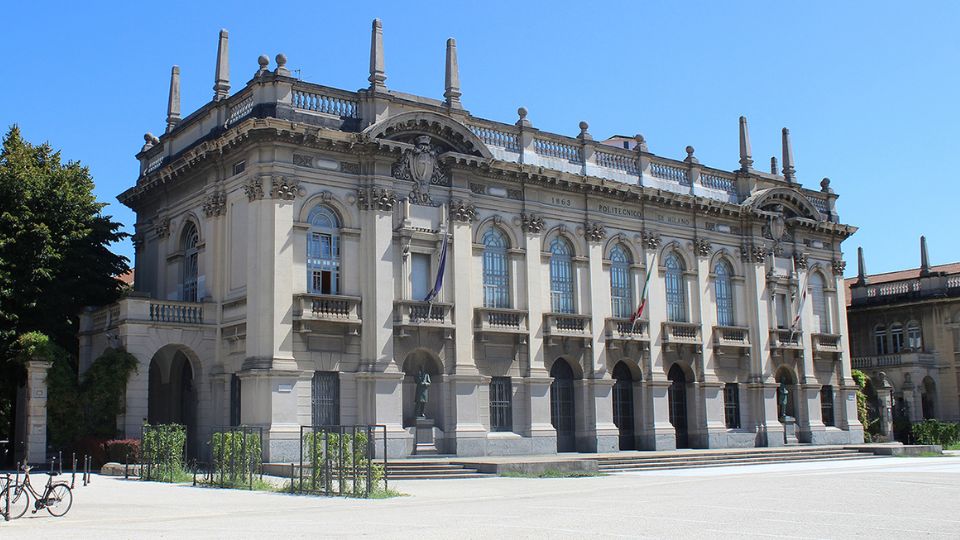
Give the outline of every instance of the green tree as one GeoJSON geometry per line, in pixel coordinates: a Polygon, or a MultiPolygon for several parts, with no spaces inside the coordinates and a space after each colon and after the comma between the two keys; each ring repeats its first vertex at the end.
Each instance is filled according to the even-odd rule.
{"type": "Polygon", "coordinates": [[[39,330],[76,359],[78,315],[84,306],[109,304],[119,297],[123,284],[115,277],[129,270],[127,259],[111,252],[108,246],[125,238],[121,224],[100,213],[105,204],[98,202],[93,194],[94,183],[87,168],[78,162],[62,162],[59,153],[46,144],[34,145],[24,140],[17,126],[12,126],[5,136],[0,154],[0,439],[12,436],[12,409],[17,387],[23,380],[23,367],[12,360],[17,335],[39,330]]]}

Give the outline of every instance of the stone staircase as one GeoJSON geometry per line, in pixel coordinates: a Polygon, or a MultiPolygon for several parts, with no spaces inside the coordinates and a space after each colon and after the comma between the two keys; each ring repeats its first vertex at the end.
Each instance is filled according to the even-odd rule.
{"type": "Polygon", "coordinates": [[[408,460],[388,461],[386,469],[388,480],[452,479],[485,478],[496,476],[494,475],[481,473],[476,469],[464,465],[441,460],[408,459],[408,460]]]}
{"type": "Polygon", "coordinates": [[[627,456],[597,456],[598,470],[603,473],[610,473],[663,470],[764,464],[868,459],[877,457],[872,453],[838,447],[809,446],[811,447],[787,447],[775,449],[752,449],[716,451],[699,451],[693,450],[667,454],[657,453],[647,456],[634,454],[627,456]]]}

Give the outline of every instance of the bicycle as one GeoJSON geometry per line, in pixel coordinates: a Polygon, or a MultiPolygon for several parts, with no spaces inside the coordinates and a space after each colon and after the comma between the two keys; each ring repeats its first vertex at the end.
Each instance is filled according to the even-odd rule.
{"type": "Polygon", "coordinates": [[[24,463],[22,469],[24,473],[23,483],[8,485],[0,498],[0,508],[9,508],[9,519],[16,519],[23,516],[29,506],[29,501],[31,494],[34,499],[33,515],[44,508],[54,517],[61,517],[67,513],[72,505],[72,493],[69,484],[65,482],[54,482],[53,478],[60,473],[51,469],[48,474],[48,480],[42,495],[35,490],[30,481],[30,472],[33,468],[24,463]]]}

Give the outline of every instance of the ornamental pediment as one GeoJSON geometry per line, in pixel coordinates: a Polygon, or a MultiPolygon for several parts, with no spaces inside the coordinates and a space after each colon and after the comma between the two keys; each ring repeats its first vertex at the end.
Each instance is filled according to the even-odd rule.
{"type": "Polygon", "coordinates": [[[427,111],[412,111],[389,117],[368,127],[362,132],[362,136],[369,139],[379,139],[402,142],[415,146],[419,137],[428,136],[434,150],[438,156],[450,151],[487,159],[491,159],[493,155],[483,142],[468,128],[459,122],[447,116],[427,111]]]}

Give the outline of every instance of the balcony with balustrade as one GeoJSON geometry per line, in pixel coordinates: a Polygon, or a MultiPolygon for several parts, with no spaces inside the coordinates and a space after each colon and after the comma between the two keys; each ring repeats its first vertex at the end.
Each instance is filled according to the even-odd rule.
{"type": "Polygon", "coordinates": [[[802,350],[803,346],[802,337],[802,332],[798,331],[793,331],[789,329],[770,329],[770,346],[771,350],[802,350]]]}
{"type": "Polygon", "coordinates": [[[338,295],[304,294],[294,295],[294,302],[293,319],[297,324],[299,331],[306,332],[325,324],[344,325],[354,332],[358,331],[362,323],[361,314],[361,297],[338,295]]]}
{"type": "Polygon", "coordinates": [[[528,333],[528,314],[526,310],[520,310],[504,308],[496,308],[480,307],[474,309],[474,317],[475,323],[474,330],[477,335],[490,334],[506,334],[523,335],[528,333]]]}
{"type": "Polygon", "coordinates": [[[591,322],[591,316],[578,314],[556,313],[551,313],[543,314],[543,332],[545,337],[560,338],[569,337],[590,339],[592,337],[591,322]]]}
{"type": "Polygon", "coordinates": [[[934,368],[936,361],[936,355],[932,353],[919,351],[904,351],[895,354],[854,357],[851,362],[854,369],[869,370],[875,369],[878,370],[901,367],[907,368],[912,367],[934,368]]]}
{"type": "Polygon", "coordinates": [[[628,318],[611,317],[605,319],[605,332],[607,343],[610,344],[617,342],[630,343],[637,343],[645,345],[649,345],[649,325],[648,321],[640,319],[633,321],[628,318]]]}
{"type": "Polygon", "coordinates": [[[697,323],[678,322],[668,321],[662,323],[662,342],[669,348],[674,346],[691,345],[697,347],[702,346],[702,340],[701,325],[697,323]]]}
{"type": "Polygon", "coordinates": [[[719,348],[742,349],[748,349],[751,345],[749,328],[745,327],[717,325],[713,327],[713,338],[714,346],[719,348]]]}
{"type": "Polygon", "coordinates": [[[811,335],[814,351],[817,353],[830,353],[837,354],[841,352],[842,343],[841,340],[842,339],[841,335],[825,333],[814,333],[811,335]]]}
{"type": "Polygon", "coordinates": [[[402,330],[409,328],[431,328],[454,329],[453,316],[453,305],[448,303],[430,303],[421,301],[402,300],[394,302],[394,327],[402,330]]]}

